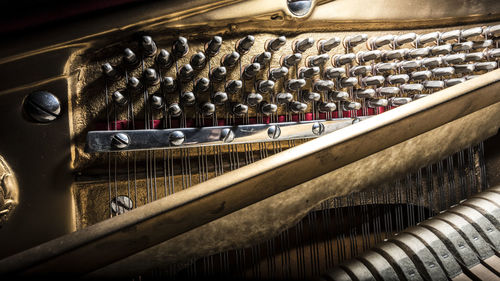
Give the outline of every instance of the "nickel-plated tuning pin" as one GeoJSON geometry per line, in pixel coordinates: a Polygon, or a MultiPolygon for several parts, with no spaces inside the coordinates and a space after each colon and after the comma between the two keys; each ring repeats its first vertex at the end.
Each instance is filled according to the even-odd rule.
{"type": "Polygon", "coordinates": [[[467,80],[464,78],[451,78],[453,79],[448,79],[444,80],[445,84],[446,87],[450,87],[464,82],[467,80]]]}
{"type": "Polygon", "coordinates": [[[474,42],[468,41],[465,42],[455,43],[452,44],[452,51],[454,52],[458,52],[467,51],[472,49],[474,45],[474,42]]]}
{"type": "Polygon", "coordinates": [[[318,67],[303,67],[299,69],[299,78],[311,78],[318,74],[320,70],[320,68],[318,67]]]}
{"type": "Polygon", "coordinates": [[[443,67],[439,68],[436,68],[431,71],[433,76],[436,77],[449,76],[454,74],[455,73],[455,69],[452,67],[443,67]]]}
{"type": "Polygon", "coordinates": [[[395,47],[396,46],[400,46],[404,44],[413,42],[416,38],[418,36],[414,33],[409,33],[401,35],[395,37],[394,40],[395,47]]]}
{"type": "Polygon", "coordinates": [[[206,64],[206,60],[207,61],[204,53],[202,52],[198,52],[191,57],[190,62],[191,66],[195,69],[197,69],[199,70],[204,68],[206,64]]]}
{"type": "Polygon", "coordinates": [[[382,52],[379,50],[374,50],[370,51],[364,52],[361,51],[356,54],[356,58],[357,62],[362,63],[368,61],[375,60],[381,57],[382,52]]]}
{"type": "Polygon", "coordinates": [[[415,69],[421,67],[421,62],[417,60],[413,60],[415,61],[403,61],[399,63],[398,62],[398,66],[401,70],[406,71],[410,71],[415,69]]]}
{"type": "Polygon", "coordinates": [[[242,87],[242,81],[238,80],[231,80],[227,82],[225,86],[225,89],[228,94],[234,94],[240,91],[242,87]]]}
{"type": "Polygon", "coordinates": [[[281,36],[274,39],[272,39],[266,42],[265,46],[265,50],[269,52],[275,52],[279,50],[280,48],[286,44],[286,38],[285,36],[281,36]]]}
{"type": "Polygon", "coordinates": [[[332,112],[336,110],[336,106],[335,103],[325,102],[323,102],[319,104],[319,111],[323,113],[325,113],[332,112]]]}
{"type": "Polygon", "coordinates": [[[485,55],[484,52],[477,52],[473,53],[466,53],[465,56],[465,61],[468,62],[475,61],[479,61],[483,59],[485,55]]]}
{"type": "Polygon", "coordinates": [[[408,97],[393,97],[389,99],[388,102],[391,106],[400,106],[408,103],[412,101],[412,99],[408,97]]]}
{"type": "Polygon", "coordinates": [[[367,65],[358,65],[356,66],[355,66],[350,69],[350,73],[352,76],[365,75],[370,72],[371,72],[372,68],[371,66],[367,65]]]}
{"type": "Polygon", "coordinates": [[[296,54],[289,55],[282,57],[281,62],[282,65],[287,67],[291,67],[297,65],[300,61],[302,59],[302,55],[299,53],[294,53],[296,54]]]}
{"type": "Polygon", "coordinates": [[[157,109],[161,109],[163,105],[163,99],[160,95],[156,94],[154,94],[150,96],[150,103],[153,108],[157,109]]]}
{"type": "Polygon", "coordinates": [[[297,91],[299,90],[306,85],[306,81],[303,79],[290,79],[285,82],[285,89],[289,90],[290,91],[297,91]]]}
{"type": "Polygon", "coordinates": [[[178,103],[174,103],[168,106],[167,112],[170,116],[174,117],[177,117],[181,115],[182,114],[182,110],[178,103]]]}
{"type": "Polygon", "coordinates": [[[345,101],[343,103],[342,101],[342,106],[343,110],[347,111],[350,110],[357,110],[361,109],[361,104],[357,102],[353,102],[345,101]]]}
{"type": "Polygon", "coordinates": [[[404,84],[400,86],[401,91],[405,92],[406,93],[419,93],[423,91],[424,90],[424,86],[421,84],[411,83],[413,84],[404,84]]]}
{"type": "Polygon", "coordinates": [[[180,68],[178,73],[177,75],[179,79],[183,82],[187,82],[193,79],[194,75],[194,71],[191,65],[190,64],[186,64],[180,68]]]}
{"type": "Polygon", "coordinates": [[[194,91],[197,93],[205,92],[209,90],[210,82],[210,80],[204,77],[199,79],[195,82],[194,91]]]}
{"type": "Polygon", "coordinates": [[[330,51],[339,45],[341,41],[341,39],[337,37],[333,37],[327,40],[323,39],[318,41],[318,51],[321,53],[326,53],[330,51]]]}
{"type": "Polygon", "coordinates": [[[153,37],[147,36],[143,36],[141,42],[142,50],[143,48],[144,55],[149,57],[154,55],[157,51],[157,47],[155,43],[152,38],[153,37]]]}
{"type": "Polygon", "coordinates": [[[219,51],[222,43],[222,38],[219,36],[214,36],[209,42],[205,44],[205,53],[208,57],[212,57],[216,55],[219,51]]]}
{"type": "Polygon", "coordinates": [[[239,104],[235,104],[232,108],[232,113],[237,116],[244,116],[248,111],[248,106],[240,103],[239,104]]]}
{"type": "Polygon", "coordinates": [[[256,86],[255,87],[258,92],[263,93],[267,93],[271,91],[274,87],[275,84],[274,81],[270,80],[260,80],[256,82],[256,86]]]}
{"type": "Polygon", "coordinates": [[[294,101],[289,103],[289,109],[294,113],[298,113],[305,112],[307,109],[308,105],[305,103],[300,102],[296,101],[294,101]]]}
{"type": "Polygon", "coordinates": [[[367,106],[371,108],[384,107],[388,105],[388,100],[386,99],[371,99],[367,101],[367,106]]]}
{"type": "Polygon", "coordinates": [[[355,59],[356,55],[352,53],[347,53],[349,54],[339,55],[334,55],[332,58],[332,65],[338,67],[338,66],[342,66],[352,62],[355,59]]]}
{"type": "Polygon", "coordinates": [[[265,115],[269,115],[274,114],[277,110],[277,105],[269,103],[263,102],[262,104],[261,102],[260,111],[265,115]]]}
{"type": "Polygon", "coordinates": [[[345,75],[346,71],[345,72],[345,68],[337,68],[329,67],[325,69],[324,74],[325,78],[328,79],[332,79],[339,78],[345,75]]]}
{"type": "Polygon", "coordinates": [[[370,77],[365,77],[361,79],[361,84],[365,86],[380,86],[384,83],[385,79],[384,76],[368,76],[370,77]]]}
{"type": "Polygon", "coordinates": [[[175,91],[176,87],[176,83],[174,79],[175,78],[169,77],[164,77],[162,82],[164,89],[167,93],[171,93],[175,91]]]}
{"type": "Polygon", "coordinates": [[[335,101],[343,101],[348,99],[349,98],[349,94],[347,92],[341,91],[332,91],[328,92],[328,100],[335,101]]]}
{"type": "Polygon", "coordinates": [[[461,36],[461,30],[451,30],[453,31],[449,31],[441,33],[439,39],[440,42],[445,42],[459,39],[461,36]]]}
{"type": "Polygon", "coordinates": [[[244,54],[248,52],[253,45],[255,41],[255,40],[254,36],[250,35],[247,35],[247,36],[239,40],[236,45],[236,49],[239,53],[244,54]]]}
{"type": "Polygon", "coordinates": [[[225,103],[228,99],[228,95],[225,92],[219,91],[215,93],[214,93],[212,97],[212,101],[217,105],[221,105],[225,103]]]}
{"type": "Polygon", "coordinates": [[[290,93],[280,93],[276,95],[276,99],[279,104],[286,104],[292,101],[293,99],[293,95],[290,93]]]}
{"type": "Polygon", "coordinates": [[[275,81],[287,75],[288,73],[288,68],[286,67],[281,67],[279,68],[275,68],[270,70],[269,79],[275,81]]]}
{"type": "Polygon", "coordinates": [[[251,106],[255,106],[262,102],[263,98],[261,94],[257,93],[249,93],[247,97],[247,103],[251,106]]]}
{"type": "Polygon", "coordinates": [[[113,68],[110,63],[106,63],[102,65],[102,69],[103,73],[106,77],[107,78],[113,81],[115,81],[119,80],[121,76],[116,69],[113,68]]]}
{"type": "Polygon", "coordinates": [[[385,35],[383,36],[377,37],[373,37],[369,39],[367,43],[368,47],[372,50],[377,49],[385,45],[388,45],[393,43],[395,36],[393,35],[385,35]]]}
{"type": "Polygon", "coordinates": [[[446,45],[441,45],[432,47],[430,50],[431,54],[434,55],[438,55],[449,54],[452,50],[452,46],[449,44],[444,44],[446,45]]]}
{"type": "Polygon", "coordinates": [[[395,64],[397,63],[379,63],[374,66],[377,73],[384,73],[396,70],[397,65],[395,64]]]}
{"type": "Polygon", "coordinates": [[[430,53],[430,48],[428,47],[423,47],[425,48],[421,48],[413,49],[409,50],[406,54],[406,56],[410,58],[425,57],[429,55],[430,53]]]}
{"type": "Polygon", "coordinates": [[[430,79],[432,72],[427,70],[423,71],[419,71],[411,73],[411,79],[415,81],[421,81],[430,79]]]}
{"type": "Polygon", "coordinates": [[[401,59],[405,57],[408,51],[408,49],[397,49],[395,50],[391,50],[383,51],[381,55],[382,60],[387,61],[399,59],[401,59]]]}
{"type": "Polygon", "coordinates": [[[500,36],[500,25],[496,25],[494,26],[490,26],[486,27],[483,31],[483,34],[488,37],[496,37],[500,36]]]}
{"type": "Polygon", "coordinates": [[[368,37],[366,34],[357,34],[359,35],[350,36],[346,36],[343,41],[343,44],[346,49],[352,48],[358,45],[367,41],[368,37]]]}
{"type": "Polygon", "coordinates": [[[309,67],[318,66],[318,67],[324,65],[329,59],[329,55],[327,54],[320,54],[322,55],[317,55],[308,57],[307,60],[307,64],[309,67]]]}
{"type": "Polygon", "coordinates": [[[155,69],[151,68],[147,68],[144,72],[144,75],[145,81],[148,86],[157,85],[160,81],[159,75],[157,73],[155,69]]]}
{"type": "Polygon", "coordinates": [[[132,76],[131,78],[130,76],[127,82],[127,87],[131,90],[138,90],[141,86],[140,80],[137,78],[132,76]]]}
{"type": "Polygon", "coordinates": [[[220,66],[220,67],[213,68],[210,72],[210,79],[215,82],[221,82],[225,80],[227,73],[227,71],[225,67],[224,66],[220,66]]]}
{"type": "Polygon", "coordinates": [[[355,91],[354,93],[356,97],[361,99],[372,98],[374,97],[376,93],[374,89],[368,88],[370,89],[360,89],[355,91]]]}
{"type": "Polygon", "coordinates": [[[409,78],[410,77],[406,74],[401,74],[397,75],[389,75],[387,78],[387,82],[391,84],[403,84],[408,82],[409,78]]]}
{"type": "Polygon", "coordinates": [[[161,49],[157,57],[156,56],[156,61],[159,66],[164,68],[168,68],[173,64],[173,60],[172,57],[168,51],[164,49],[161,49]]]}
{"type": "Polygon", "coordinates": [[[472,49],[476,50],[477,49],[482,49],[487,48],[493,45],[493,40],[487,39],[489,40],[479,41],[473,41],[472,44],[472,49]]]}
{"type": "Polygon", "coordinates": [[[269,52],[263,52],[258,55],[257,55],[253,58],[252,62],[257,63],[258,63],[263,67],[267,66],[271,59],[271,53],[269,52]]]}
{"type": "Polygon", "coordinates": [[[479,62],[474,64],[475,68],[476,71],[480,71],[484,70],[489,71],[494,69],[497,68],[497,62],[495,61],[492,61],[488,62],[479,62]]]}
{"type": "Polygon", "coordinates": [[[400,92],[400,88],[398,87],[379,87],[381,88],[377,88],[376,91],[379,95],[387,96],[391,96],[398,95],[400,92]]]}
{"type": "Polygon", "coordinates": [[[319,92],[327,92],[333,89],[334,85],[334,84],[332,81],[328,80],[315,80],[313,84],[313,90],[319,92]]]}
{"type": "Polygon", "coordinates": [[[472,73],[475,69],[475,68],[474,64],[466,64],[462,65],[454,65],[455,71],[455,73],[460,74],[468,74],[472,73]]]}
{"type": "Polygon", "coordinates": [[[307,37],[309,38],[302,39],[295,41],[292,47],[294,52],[302,53],[306,51],[307,49],[311,48],[314,44],[314,39],[311,37],[307,37]]]}
{"type": "Polygon", "coordinates": [[[233,52],[231,53],[226,55],[222,57],[221,62],[222,65],[228,68],[232,68],[232,67],[236,66],[237,63],[240,57],[240,54],[237,52],[233,52]]]}
{"type": "Polygon", "coordinates": [[[305,102],[319,101],[321,99],[321,95],[320,94],[315,92],[303,91],[302,94],[302,100],[305,102]]]}
{"type": "Polygon", "coordinates": [[[352,87],[358,84],[358,80],[357,77],[345,77],[340,80],[340,87],[343,88],[352,87]]]}
{"type": "Polygon", "coordinates": [[[179,37],[173,44],[172,49],[172,55],[173,53],[174,57],[179,58],[183,57],[188,53],[189,49],[188,41],[187,39],[183,37],[179,37]]]}
{"type": "Polygon", "coordinates": [[[127,47],[124,51],[123,57],[123,61],[127,67],[131,68],[135,68],[139,65],[140,61],[132,50],[128,48],[127,47]]]}
{"type": "Polygon", "coordinates": [[[437,43],[439,41],[440,33],[441,32],[431,32],[431,33],[420,35],[418,35],[414,42],[415,44],[415,46],[423,45],[428,43],[435,42],[437,43]]]}
{"type": "Polygon", "coordinates": [[[443,57],[443,61],[447,64],[459,64],[465,62],[465,54],[450,54],[452,55],[447,55],[443,57]]]}
{"type": "Polygon", "coordinates": [[[481,27],[473,27],[475,28],[471,28],[463,30],[462,30],[461,34],[461,38],[464,39],[470,38],[473,37],[479,36],[482,34],[483,30],[483,28],[481,27]]]}
{"type": "Polygon", "coordinates": [[[196,102],[196,98],[193,92],[184,92],[180,94],[180,99],[183,105],[188,105],[186,106],[192,105],[196,102]]]}
{"type": "Polygon", "coordinates": [[[257,75],[260,70],[260,64],[258,63],[253,63],[244,67],[243,73],[242,74],[243,78],[249,80],[253,78],[257,75]]]}
{"type": "Polygon", "coordinates": [[[125,105],[127,102],[127,98],[119,91],[115,91],[112,95],[113,102],[118,105],[121,106],[125,105]]]}
{"type": "Polygon", "coordinates": [[[209,102],[204,102],[200,107],[200,111],[203,116],[209,116],[213,115],[216,109],[215,105],[209,102]]]}
{"type": "Polygon", "coordinates": [[[440,66],[443,62],[443,59],[440,57],[432,57],[430,58],[426,58],[422,59],[421,64],[424,67],[428,68],[432,68],[440,66]]]}

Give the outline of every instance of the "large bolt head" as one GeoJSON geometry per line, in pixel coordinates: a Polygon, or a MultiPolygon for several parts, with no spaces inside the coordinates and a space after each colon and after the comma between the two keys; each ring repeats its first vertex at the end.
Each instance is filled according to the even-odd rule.
{"type": "Polygon", "coordinates": [[[46,91],[38,91],[32,93],[27,96],[24,102],[24,109],[27,114],[34,120],[41,123],[45,123],[53,121],[59,117],[61,113],[61,106],[58,98],[51,93],[46,91]]]}

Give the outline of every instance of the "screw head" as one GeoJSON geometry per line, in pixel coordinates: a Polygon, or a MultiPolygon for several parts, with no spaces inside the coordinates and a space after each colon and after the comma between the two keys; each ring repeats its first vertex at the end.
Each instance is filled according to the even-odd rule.
{"type": "Polygon", "coordinates": [[[173,131],[173,132],[169,134],[169,140],[170,144],[174,146],[178,146],[182,144],[183,143],[185,139],[185,135],[180,131],[173,131]]]}
{"type": "Polygon", "coordinates": [[[119,215],[124,213],[133,209],[133,201],[129,197],[124,195],[120,195],[112,199],[110,203],[111,209],[113,214],[115,215],[119,215]]]}
{"type": "Polygon", "coordinates": [[[312,6],[312,0],[287,0],[287,5],[289,10],[293,15],[298,16],[303,16],[307,14],[311,8],[312,6]]]}
{"type": "Polygon", "coordinates": [[[51,93],[46,91],[38,91],[32,93],[28,95],[24,101],[24,109],[27,114],[34,120],[41,123],[45,123],[53,121],[59,117],[61,113],[61,106],[58,98],[51,93]]]}
{"type": "Polygon", "coordinates": [[[277,125],[273,125],[269,127],[267,132],[269,137],[269,138],[274,139],[280,138],[279,137],[281,133],[281,129],[277,125]]]}
{"type": "Polygon", "coordinates": [[[234,132],[231,129],[227,128],[223,128],[221,132],[220,139],[222,141],[225,143],[229,143],[233,141],[235,137],[235,136],[234,132]]]}
{"type": "Polygon", "coordinates": [[[130,140],[128,135],[124,133],[117,133],[112,136],[111,145],[116,149],[122,149],[128,147],[129,143],[130,145],[130,140]]]}
{"type": "Polygon", "coordinates": [[[319,122],[315,122],[312,127],[312,130],[313,134],[318,135],[318,136],[323,134],[325,130],[324,124],[323,124],[319,122]]]}

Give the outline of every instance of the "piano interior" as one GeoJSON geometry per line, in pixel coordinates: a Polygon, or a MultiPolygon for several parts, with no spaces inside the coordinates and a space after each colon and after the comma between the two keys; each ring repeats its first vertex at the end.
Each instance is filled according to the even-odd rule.
{"type": "Polygon", "coordinates": [[[95,7],[90,10],[68,3],[66,13],[36,27],[21,18],[1,30],[9,40],[0,49],[0,111],[2,115],[0,146],[0,274],[8,278],[68,278],[145,280],[500,280],[500,69],[500,4],[496,1],[405,1],[237,0],[197,1],[119,1],[111,7],[95,7]],[[80,16],[70,14],[76,6],[80,16]]]}

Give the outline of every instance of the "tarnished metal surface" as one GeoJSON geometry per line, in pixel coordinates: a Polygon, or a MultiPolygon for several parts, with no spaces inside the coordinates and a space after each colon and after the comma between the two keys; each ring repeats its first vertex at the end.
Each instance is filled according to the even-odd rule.
{"type": "Polygon", "coordinates": [[[9,217],[11,216],[19,202],[19,193],[17,181],[15,176],[5,160],[0,155],[0,227],[7,222],[9,217]]]}

